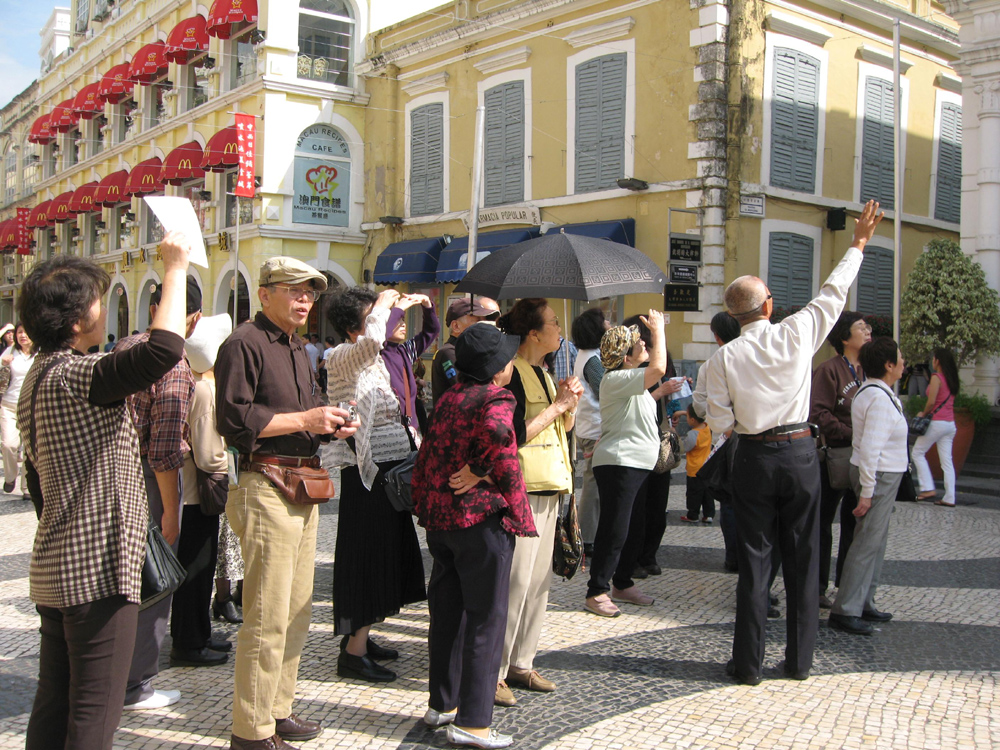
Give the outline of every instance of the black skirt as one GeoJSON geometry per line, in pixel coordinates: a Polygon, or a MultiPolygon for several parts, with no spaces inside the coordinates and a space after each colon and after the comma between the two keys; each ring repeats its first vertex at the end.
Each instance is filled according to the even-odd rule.
{"type": "MultiPolygon", "coordinates": [[[[364,488],[357,466],[343,468],[333,583],[333,602],[335,635],[351,634],[360,628],[380,622],[398,613],[403,606],[427,599],[422,557],[412,515],[394,510],[384,492],[378,477],[371,491],[364,488]]],[[[379,465],[383,472],[400,462],[384,462],[379,465]]]]}

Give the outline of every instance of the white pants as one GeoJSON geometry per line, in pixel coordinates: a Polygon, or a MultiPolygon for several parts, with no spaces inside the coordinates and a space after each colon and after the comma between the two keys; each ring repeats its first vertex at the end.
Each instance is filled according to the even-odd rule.
{"type": "MultiPolygon", "coordinates": [[[[16,425],[16,406],[9,406],[3,403],[0,407],[0,444],[2,444],[2,452],[4,479],[4,483],[13,484],[17,479],[19,470],[21,443],[21,437],[16,425]]],[[[28,494],[26,477],[22,472],[21,479],[22,494],[28,494]]]]}
{"type": "Polygon", "coordinates": [[[928,492],[934,490],[935,486],[925,454],[933,444],[937,444],[937,450],[944,478],[945,492],[941,502],[952,504],[956,502],[955,494],[956,478],[953,464],[952,449],[956,428],[954,421],[932,420],[926,433],[918,437],[912,449],[912,458],[918,472],[920,492],[928,492]]]}

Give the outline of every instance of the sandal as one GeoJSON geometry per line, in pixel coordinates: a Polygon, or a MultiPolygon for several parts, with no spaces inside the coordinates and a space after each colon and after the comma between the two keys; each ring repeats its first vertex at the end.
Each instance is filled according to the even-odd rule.
{"type": "Polygon", "coordinates": [[[934,491],[927,492],[921,493],[917,495],[917,500],[930,500],[936,498],[936,492],[934,491]]]}
{"type": "Polygon", "coordinates": [[[947,503],[942,500],[938,500],[933,504],[940,506],[951,508],[954,508],[956,505],[956,503],[947,503]]]}

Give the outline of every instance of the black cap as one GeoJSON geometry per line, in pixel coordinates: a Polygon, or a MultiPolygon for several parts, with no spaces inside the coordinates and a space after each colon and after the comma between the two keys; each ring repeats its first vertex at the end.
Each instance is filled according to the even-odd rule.
{"type": "MultiPolygon", "coordinates": [[[[203,299],[201,289],[195,279],[191,276],[187,276],[186,295],[186,314],[189,315],[202,310],[203,299]]],[[[156,288],[150,298],[150,305],[159,305],[162,294],[162,283],[156,285],[156,288]]]]}
{"type": "Polygon", "coordinates": [[[459,337],[455,346],[456,361],[455,366],[462,373],[479,382],[486,382],[503,369],[514,358],[520,345],[520,337],[505,334],[493,325],[476,323],[465,330],[459,337]]]}

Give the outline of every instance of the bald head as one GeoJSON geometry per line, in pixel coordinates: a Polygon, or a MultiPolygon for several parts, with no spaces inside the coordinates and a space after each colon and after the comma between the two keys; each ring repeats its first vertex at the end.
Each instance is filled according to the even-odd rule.
{"type": "Polygon", "coordinates": [[[735,279],[727,288],[724,294],[724,302],[731,316],[742,325],[753,321],[770,317],[764,314],[763,307],[768,298],[768,291],[765,283],[758,277],[747,275],[735,279]]]}

